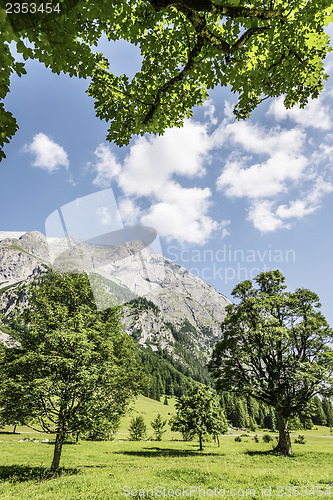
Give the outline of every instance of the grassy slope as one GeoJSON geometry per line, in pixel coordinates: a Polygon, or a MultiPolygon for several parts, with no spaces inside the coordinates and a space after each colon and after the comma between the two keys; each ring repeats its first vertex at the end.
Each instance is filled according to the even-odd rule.
{"type": "MultiPolygon", "coordinates": [[[[151,421],[160,413],[163,418],[169,420],[171,416],[169,413],[176,414],[175,407],[174,407],[176,400],[175,398],[168,399],[168,405],[163,404],[164,399],[163,395],[160,402],[150,399],[142,395],[140,395],[138,399],[135,400],[134,404],[130,405],[130,409],[128,413],[121,421],[120,426],[115,439],[126,439],[128,436],[128,428],[132,418],[140,415],[144,418],[147,428],[147,439],[153,439],[153,430],[150,424],[151,421]]],[[[180,438],[180,434],[171,432],[168,424],[166,427],[167,431],[165,435],[165,439],[172,439],[172,437],[180,438]]]]}
{"type": "MultiPolygon", "coordinates": [[[[333,497],[333,440],[327,428],[300,432],[306,437],[306,445],[293,445],[294,456],[290,457],[277,456],[269,454],[273,444],[255,443],[251,437],[243,437],[240,443],[234,442],[234,435],[222,436],[220,449],[212,442],[205,443],[204,453],[199,453],[197,442],[187,443],[178,440],[175,433],[168,432],[162,442],[151,441],[153,433],[148,424],[148,441],[136,442],[127,441],[127,429],[131,416],[142,414],[147,424],[159,413],[166,417],[168,413],[174,411],[172,402],[167,406],[141,396],[135,402],[133,411],[123,419],[119,431],[114,442],[83,442],[65,445],[61,464],[64,469],[60,475],[52,476],[47,469],[51,463],[53,448],[51,444],[28,442],[21,443],[17,442],[28,434],[16,436],[8,434],[0,434],[0,500],[78,500],[82,499],[115,500],[126,498],[122,489],[127,486],[136,489],[162,487],[173,489],[193,486],[207,490],[236,488],[237,492],[234,496],[239,497],[238,490],[252,489],[256,489],[256,498],[262,498],[261,489],[272,486],[272,498],[295,496],[300,486],[308,488],[298,491],[310,498],[317,498],[322,490],[325,498],[333,497]],[[297,487],[291,495],[288,490],[281,490],[278,497],[277,486],[297,487]],[[312,485],[322,487],[317,496],[317,490],[311,490],[312,485]]],[[[204,494],[192,493],[191,498],[202,498],[204,494]]],[[[301,433],[297,431],[292,433],[293,437],[301,433]]],[[[37,436],[31,432],[30,437],[37,436]]]]}

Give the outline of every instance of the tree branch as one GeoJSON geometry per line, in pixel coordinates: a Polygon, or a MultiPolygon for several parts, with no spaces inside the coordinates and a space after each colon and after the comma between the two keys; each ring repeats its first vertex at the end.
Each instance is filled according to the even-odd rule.
{"type": "Polygon", "coordinates": [[[246,42],[254,35],[260,33],[262,33],[271,28],[268,27],[252,27],[247,30],[230,48],[230,53],[234,53],[235,52],[245,45],[246,42]]]}
{"type": "MultiPolygon", "coordinates": [[[[241,12],[255,13],[254,17],[266,19],[270,18],[267,13],[278,12],[276,11],[267,11],[263,9],[252,9],[227,6],[216,6],[212,2],[204,0],[201,2],[187,0],[177,3],[167,3],[169,0],[149,0],[151,4],[155,9],[159,9],[162,4],[166,6],[173,5],[189,20],[196,31],[198,35],[197,42],[194,47],[189,53],[188,61],[180,73],[168,81],[158,89],[155,95],[154,102],[150,105],[150,109],[143,120],[143,124],[147,125],[152,119],[161,102],[162,95],[166,92],[176,83],[182,80],[190,71],[196,62],[195,59],[203,46],[205,41],[207,41],[223,53],[227,58],[245,45],[250,38],[255,35],[267,31],[270,27],[254,27],[250,28],[232,45],[210,31],[207,26],[206,21],[198,12],[198,10],[205,11],[209,11],[220,14],[229,15],[219,10],[226,9],[232,13],[241,12]],[[198,9],[198,4],[206,6],[207,7],[198,9]],[[206,8],[210,5],[211,9],[206,8]]],[[[272,14],[271,17],[279,17],[272,14]]],[[[245,17],[240,15],[237,17],[245,17]]]]}
{"type": "Polygon", "coordinates": [[[170,6],[174,6],[178,9],[184,7],[197,12],[210,12],[215,14],[233,18],[239,18],[241,17],[263,19],[281,19],[285,17],[282,10],[278,9],[263,9],[244,7],[234,6],[226,4],[222,5],[217,5],[210,0],[183,0],[179,1],[175,0],[149,0],[150,5],[157,11],[165,9],[170,6]]]}
{"type": "Polygon", "coordinates": [[[199,53],[204,44],[204,38],[199,36],[196,44],[192,50],[190,51],[188,60],[186,64],[182,70],[176,76],[172,78],[159,88],[155,96],[154,102],[150,105],[150,109],[143,120],[143,124],[147,124],[152,119],[155,112],[159,106],[161,102],[162,95],[168,91],[174,84],[182,80],[190,71],[193,67],[195,63],[195,58],[199,53]]]}

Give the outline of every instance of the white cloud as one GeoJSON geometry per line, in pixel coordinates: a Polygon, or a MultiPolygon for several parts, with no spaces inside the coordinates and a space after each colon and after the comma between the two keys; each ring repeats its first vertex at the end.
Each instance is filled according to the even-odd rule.
{"type": "Polygon", "coordinates": [[[118,207],[120,215],[124,223],[125,224],[129,225],[133,225],[137,224],[138,220],[140,217],[141,211],[139,207],[134,203],[134,201],[128,198],[125,198],[119,201],[118,207]]]}
{"type": "Polygon", "coordinates": [[[270,232],[285,228],[291,228],[290,220],[295,221],[315,212],[321,207],[322,198],[327,194],[333,191],[333,186],[328,180],[331,175],[331,167],[332,148],[331,144],[332,134],[327,133],[315,151],[316,143],[307,141],[306,131],[300,128],[284,129],[277,127],[269,129],[250,122],[227,123],[222,122],[215,133],[216,136],[223,136],[224,145],[229,145],[235,150],[226,158],[223,170],[216,180],[217,189],[223,192],[229,197],[249,199],[249,204],[248,218],[260,232],[270,232]],[[299,199],[291,199],[292,188],[304,191],[299,199]],[[287,200],[282,202],[283,198],[287,200]]]}
{"type": "Polygon", "coordinates": [[[97,214],[100,218],[100,223],[103,225],[108,225],[111,221],[111,215],[107,207],[99,207],[96,212],[97,214]]]}
{"type": "Polygon", "coordinates": [[[207,117],[211,125],[217,125],[218,121],[215,115],[215,107],[212,100],[210,99],[208,99],[204,102],[203,106],[204,110],[204,116],[207,117]]]}
{"type": "Polygon", "coordinates": [[[311,158],[313,162],[317,164],[322,163],[327,165],[332,166],[333,150],[333,134],[329,133],[327,133],[324,138],[324,140],[319,146],[318,150],[313,153],[311,158]]]}
{"type": "Polygon", "coordinates": [[[248,218],[253,224],[255,228],[262,232],[272,232],[283,227],[285,227],[282,221],[274,214],[272,209],[273,203],[269,201],[259,201],[251,206],[249,211],[248,218]]]}
{"type": "Polygon", "coordinates": [[[313,206],[307,206],[306,201],[302,200],[295,200],[290,203],[289,207],[286,205],[279,205],[276,211],[276,215],[281,219],[292,218],[303,218],[304,216],[314,212],[316,208],[313,206]]]}
{"type": "Polygon", "coordinates": [[[33,166],[41,168],[51,173],[57,170],[62,166],[68,169],[69,165],[69,162],[67,154],[63,148],[58,144],[53,141],[46,135],[42,133],[39,133],[34,136],[32,143],[25,146],[25,150],[35,155],[35,161],[33,162],[33,166]]]}
{"type": "Polygon", "coordinates": [[[217,178],[217,188],[225,191],[226,195],[230,197],[264,198],[273,196],[285,190],[285,181],[298,179],[301,175],[306,165],[307,161],[304,157],[290,157],[285,153],[281,152],[276,154],[267,161],[260,164],[256,164],[246,167],[242,161],[227,162],[222,174],[217,178]]]}
{"type": "Polygon", "coordinates": [[[232,143],[242,146],[246,151],[257,154],[266,154],[272,156],[277,153],[287,151],[291,154],[299,153],[304,143],[306,133],[296,128],[290,130],[277,127],[269,129],[247,121],[238,121],[225,126],[222,122],[222,128],[220,132],[223,136],[229,137],[232,143]]]}
{"type": "Polygon", "coordinates": [[[246,197],[251,199],[271,197],[286,190],[286,181],[296,181],[301,178],[307,165],[308,161],[301,153],[305,138],[304,134],[296,129],[290,130],[273,129],[268,131],[248,122],[240,122],[225,126],[224,136],[228,136],[232,144],[237,144],[242,146],[246,153],[253,153],[268,156],[267,160],[260,163],[253,163],[252,157],[248,157],[231,154],[227,160],[223,170],[216,182],[217,190],[223,190],[228,197],[246,197]]]}
{"type": "Polygon", "coordinates": [[[319,208],[320,202],[324,195],[333,192],[333,187],[332,183],[327,181],[320,175],[316,179],[312,189],[308,195],[307,197],[308,201],[316,206],[316,209],[319,208]]]}
{"type": "MultiPolygon", "coordinates": [[[[97,148],[95,153],[98,159],[94,166],[97,176],[93,182],[101,186],[109,185],[111,179],[115,179],[125,196],[119,204],[119,210],[125,223],[132,224],[140,222],[155,228],[159,234],[170,240],[174,238],[182,242],[188,242],[205,243],[214,231],[219,228],[219,224],[208,215],[210,207],[211,191],[207,188],[184,188],[180,183],[180,178],[202,178],[206,173],[204,165],[210,162],[210,152],[215,146],[214,141],[207,131],[207,125],[187,120],[182,129],[168,129],[164,135],[150,138],[142,137],[137,139],[132,146],[122,165],[119,165],[107,146],[97,148]]],[[[213,113],[214,109],[210,108],[208,113],[213,113]]]]}
{"type": "Polygon", "coordinates": [[[181,242],[187,242],[200,244],[204,244],[215,230],[219,229],[219,224],[206,215],[208,209],[210,204],[209,200],[211,193],[208,188],[203,189],[195,188],[183,188],[178,184],[174,183],[170,183],[167,187],[161,201],[153,204],[147,214],[142,217],[141,221],[145,224],[154,227],[160,235],[166,237],[167,240],[176,239],[181,242]]]}
{"type": "Polygon", "coordinates": [[[302,199],[293,200],[286,204],[277,205],[276,201],[262,200],[254,203],[250,208],[248,218],[254,225],[258,229],[262,232],[271,232],[282,228],[289,229],[293,226],[286,220],[291,219],[301,219],[307,215],[314,213],[320,208],[322,199],[324,195],[333,191],[333,185],[325,180],[320,176],[315,181],[312,187],[304,194],[302,199]]]}
{"type": "Polygon", "coordinates": [[[325,195],[333,191],[333,186],[329,181],[332,152],[331,134],[327,134],[318,142],[315,136],[309,142],[305,128],[306,119],[299,119],[299,125],[289,129],[278,126],[268,128],[249,121],[236,122],[230,119],[231,106],[226,102],[224,119],[211,133],[208,128],[214,122],[214,109],[209,102],[206,113],[211,123],[203,123],[187,120],[181,129],[168,129],[164,136],[137,138],[121,165],[108,146],[99,146],[96,150],[97,159],[94,169],[98,174],[93,182],[106,187],[113,179],[123,192],[123,198],[118,206],[125,223],[150,225],[168,240],[175,239],[181,242],[204,244],[219,229],[222,239],[229,234],[227,221],[218,222],[210,214],[213,196],[209,187],[202,187],[207,165],[211,164],[213,153],[218,152],[222,169],[216,180],[216,188],[229,197],[247,199],[249,204],[247,219],[261,232],[272,232],[283,228],[290,229],[292,223],[318,210],[325,195]],[[192,187],[183,185],[193,178],[192,187]],[[294,195],[295,188],[303,194],[294,195]],[[196,186],[197,180],[201,181],[200,187],[196,186]]]}
{"type": "Polygon", "coordinates": [[[164,188],[165,183],[175,175],[183,176],[192,178],[197,177],[202,177],[206,172],[204,164],[209,162],[209,153],[213,146],[212,140],[208,134],[206,125],[187,120],[181,129],[168,129],[164,135],[151,138],[142,137],[136,140],[125,160],[118,180],[123,191],[129,195],[142,196],[158,195],[164,188]]]}
{"type": "Polygon", "coordinates": [[[287,110],[283,104],[284,98],[280,97],[272,102],[267,113],[269,115],[273,115],[278,122],[286,119],[290,119],[305,128],[310,127],[325,130],[331,129],[332,125],[332,113],[329,105],[323,104],[326,96],[324,92],[318,99],[310,100],[304,109],[301,109],[298,104],[287,110]]]}
{"type": "Polygon", "coordinates": [[[227,229],[226,229],[231,223],[231,221],[229,220],[222,220],[220,224],[221,229],[222,231],[221,236],[221,240],[232,233],[227,229]]]}
{"type": "Polygon", "coordinates": [[[227,100],[225,100],[224,107],[224,114],[227,120],[235,121],[235,116],[233,112],[233,111],[235,104],[227,100]]]}
{"type": "Polygon", "coordinates": [[[100,187],[105,188],[109,187],[112,180],[119,174],[122,166],[118,163],[114,154],[108,145],[100,144],[95,151],[95,154],[97,158],[97,161],[94,165],[94,169],[98,174],[92,183],[100,187]]]}

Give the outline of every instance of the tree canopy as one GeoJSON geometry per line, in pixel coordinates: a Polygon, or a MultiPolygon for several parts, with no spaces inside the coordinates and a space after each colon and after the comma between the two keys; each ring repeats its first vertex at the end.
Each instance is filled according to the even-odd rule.
{"type": "Polygon", "coordinates": [[[288,292],[284,284],[285,278],[278,270],[259,274],[254,280],[256,287],[248,280],[237,285],[231,293],[240,303],[227,306],[227,316],[222,325],[222,337],[215,347],[209,366],[216,381],[218,389],[230,390],[243,395],[249,395],[275,408],[278,420],[279,438],[277,450],[291,455],[291,445],[288,426],[289,419],[303,410],[315,395],[331,396],[333,391],[333,349],[328,345],[333,343],[333,332],[320,310],[319,298],[315,293],[301,287],[294,292],[288,292]]]}
{"type": "Polygon", "coordinates": [[[170,419],[171,430],[180,432],[190,440],[196,434],[199,439],[200,452],[203,450],[203,438],[206,434],[210,434],[217,436],[226,432],[228,428],[227,421],[215,393],[205,386],[197,384],[192,386],[176,405],[177,415],[170,419]]]}
{"type": "MultiPolygon", "coordinates": [[[[329,38],[324,29],[333,18],[331,0],[297,0],[290,2],[283,0],[256,1],[236,0],[121,0],[54,0],[46,5],[53,5],[53,12],[47,12],[40,0],[35,0],[36,9],[27,9],[27,4],[20,0],[14,3],[20,7],[8,8],[3,0],[0,5],[0,99],[4,99],[9,90],[10,77],[13,72],[20,76],[25,73],[24,63],[17,61],[12,52],[13,47],[26,59],[37,59],[56,73],[64,72],[71,76],[92,77],[88,92],[95,100],[96,116],[110,122],[107,139],[121,146],[129,143],[132,136],[146,133],[163,134],[167,127],[182,126],[185,118],[190,117],[194,106],[203,104],[208,95],[208,91],[219,85],[230,85],[232,91],[239,96],[234,112],[237,118],[246,118],[263,99],[284,95],[287,109],[297,103],[304,107],[310,98],[318,97],[326,77],[323,61],[329,50],[329,38]],[[116,76],[112,71],[112,64],[95,47],[104,33],[110,41],[123,40],[139,47],[142,61],[140,69],[131,80],[127,75],[116,76]]],[[[0,102],[0,147],[10,140],[19,126],[12,115],[0,102]]],[[[0,159],[5,155],[0,149],[0,159]]]]}
{"type": "Polygon", "coordinates": [[[35,428],[40,426],[44,432],[57,434],[52,468],[58,469],[63,441],[69,433],[101,431],[107,427],[112,430],[116,428],[130,398],[139,391],[142,381],[141,372],[137,365],[135,345],[130,337],[122,330],[117,308],[101,311],[97,310],[87,275],[73,273],[50,273],[38,284],[34,284],[28,292],[28,305],[17,319],[12,335],[16,342],[12,347],[1,346],[0,372],[2,382],[0,393],[0,418],[7,423],[15,422],[35,428]]]}

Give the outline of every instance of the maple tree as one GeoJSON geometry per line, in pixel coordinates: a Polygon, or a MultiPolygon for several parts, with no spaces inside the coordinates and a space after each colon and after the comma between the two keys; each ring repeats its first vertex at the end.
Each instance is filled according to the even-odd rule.
{"type": "MultiPolygon", "coordinates": [[[[284,102],[287,109],[297,103],[303,108],[310,98],[317,98],[327,77],[322,61],[330,50],[329,38],[324,29],[333,18],[331,0],[258,0],[250,2],[243,0],[62,0],[49,2],[54,11],[46,12],[41,1],[37,0],[35,12],[23,12],[23,8],[8,11],[5,1],[0,0],[0,99],[4,99],[9,90],[10,76],[13,72],[20,76],[26,72],[23,62],[18,62],[12,52],[13,46],[24,59],[37,59],[56,73],[62,72],[83,78],[92,77],[87,93],[95,99],[96,116],[111,123],[106,138],[120,146],[128,144],[133,135],[149,133],[162,134],[169,127],[182,126],[185,118],[191,116],[193,108],[204,103],[208,96],[208,91],[219,85],[230,85],[232,91],[238,95],[238,102],[234,109],[235,116],[240,119],[248,117],[258,104],[269,97],[285,96],[284,102]],[[117,76],[112,72],[112,65],[95,47],[104,33],[110,41],[124,40],[139,47],[142,60],[141,69],[130,79],[127,75],[117,76]]],[[[4,145],[15,133],[18,126],[12,114],[0,102],[0,146],[4,145]]],[[[29,5],[19,0],[15,5],[29,5]]],[[[0,150],[0,159],[5,155],[0,150]]]]}

